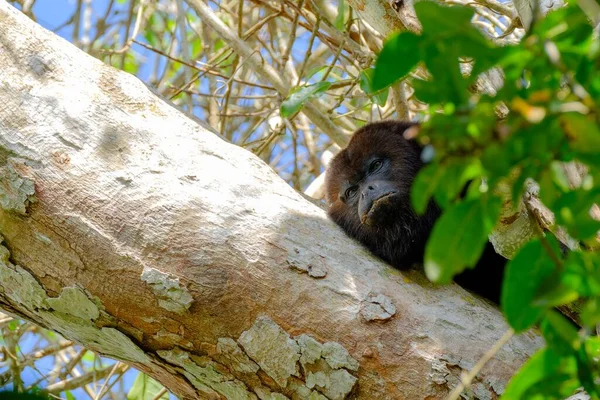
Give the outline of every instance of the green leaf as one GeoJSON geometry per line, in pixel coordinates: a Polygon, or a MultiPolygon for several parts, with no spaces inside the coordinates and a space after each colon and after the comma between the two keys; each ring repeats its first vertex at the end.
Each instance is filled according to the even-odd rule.
{"type": "Polygon", "coordinates": [[[419,173],[415,179],[411,188],[411,202],[413,207],[417,213],[423,214],[428,204],[431,197],[435,195],[435,199],[442,208],[448,207],[452,201],[454,201],[464,188],[468,181],[481,176],[482,172],[482,168],[478,158],[453,158],[446,161],[443,165],[435,164],[430,164],[424,167],[419,173]]]}
{"type": "Polygon", "coordinates": [[[535,383],[527,389],[521,398],[524,400],[550,400],[554,399],[559,400],[563,400],[575,393],[576,391],[581,385],[580,380],[570,374],[555,374],[547,377],[539,382],[535,383]]]}
{"type": "Polygon", "coordinates": [[[123,70],[134,75],[138,72],[139,66],[139,61],[135,56],[130,53],[126,53],[125,56],[125,60],[123,68],[123,70]]]}
{"type": "Polygon", "coordinates": [[[443,208],[447,208],[457,197],[465,187],[466,183],[471,180],[481,177],[483,170],[478,158],[453,158],[440,167],[445,171],[435,192],[434,197],[439,205],[443,208]]]}
{"type": "Polygon", "coordinates": [[[189,35],[188,41],[191,45],[191,53],[192,57],[201,57],[202,52],[203,50],[203,46],[204,44],[200,37],[199,38],[195,32],[192,32],[194,33],[189,35]]]}
{"type": "Polygon", "coordinates": [[[553,180],[560,189],[565,192],[570,189],[570,185],[567,178],[565,170],[560,162],[554,161],[550,164],[550,168],[552,175],[553,180]]]}
{"type": "Polygon", "coordinates": [[[492,174],[494,178],[505,177],[514,166],[510,161],[510,156],[503,146],[497,143],[490,143],[484,150],[481,159],[484,168],[492,174]]]}
{"type": "Polygon", "coordinates": [[[599,387],[597,383],[600,376],[600,363],[596,360],[600,359],[600,338],[597,336],[587,336],[579,353],[580,357],[579,358],[580,362],[579,369],[580,374],[579,378],[587,392],[594,398],[600,398],[599,387]],[[582,377],[581,373],[588,374],[588,377],[582,377]]]}
{"type": "MultiPolygon", "coordinates": [[[[570,377],[576,378],[577,368],[575,356],[561,356],[551,349],[545,348],[540,350],[532,356],[510,380],[502,396],[502,400],[527,400],[531,399],[529,389],[542,382],[564,381],[570,377]]],[[[542,397],[545,399],[549,397],[542,397]]]]}
{"type": "Polygon", "coordinates": [[[519,127],[507,140],[505,144],[505,150],[510,156],[511,161],[513,165],[522,162],[526,162],[530,164],[535,164],[539,170],[540,164],[547,165],[552,161],[553,155],[559,151],[565,145],[565,139],[564,134],[556,119],[546,118],[538,124],[529,124],[523,127],[519,127]]]}
{"type": "Polygon", "coordinates": [[[359,78],[360,78],[359,84],[361,89],[365,94],[369,94],[370,95],[374,93],[372,89],[372,82],[373,76],[375,69],[373,68],[369,68],[360,72],[359,78]]]}
{"type": "Polygon", "coordinates": [[[482,197],[463,201],[449,207],[438,220],[426,245],[424,266],[427,277],[432,281],[438,283],[448,283],[454,275],[461,272],[467,267],[473,267],[480,257],[488,240],[488,235],[497,221],[500,213],[501,201],[494,197],[484,196],[482,197]]]}
{"type": "MultiPolygon", "coordinates": [[[[528,329],[542,317],[546,311],[547,307],[534,305],[534,299],[541,282],[548,278],[553,273],[555,266],[540,240],[536,240],[526,244],[507,265],[503,285],[501,299],[501,306],[509,324],[518,332],[528,329]]],[[[553,237],[549,236],[545,238],[556,255],[560,252],[556,241],[553,237]]]]}
{"type": "MultiPolygon", "coordinates": [[[[151,400],[155,398],[163,388],[161,384],[152,378],[140,372],[139,372],[127,396],[127,400],[151,400]]],[[[166,392],[158,398],[164,400],[168,400],[170,395],[166,392]]]]}
{"type": "Polygon", "coordinates": [[[373,99],[374,103],[380,106],[384,106],[387,102],[389,91],[388,89],[384,89],[382,90],[377,92],[373,97],[373,99]]]}
{"type": "Polygon", "coordinates": [[[565,285],[570,287],[578,292],[583,297],[587,297],[600,296],[600,256],[597,252],[577,251],[570,251],[564,263],[562,279],[565,285]]]}
{"type": "Polygon", "coordinates": [[[575,151],[576,155],[582,161],[594,165],[600,164],[600,128],[592,116],[588,117],[578,113],[568,113],[560,116],[561,124],[565,133],[569,139],[571,148],[575,151]]]}
{"type": "Polygon", "coordinates": [[[564,177],[564,171],[558,162],[553,162],[549,169],[545,169],[536,180],[540,186],[540,190],[539,194],[540,198],[545,205],[551,207],[554,203],[564,192],[569,190],[568,185],[563,191],[561,171],[564,177]],[[555,165],[559,165],[556,168],[555,165]]]}
{"type": "Polygon", "coordinates": [[[564,45],[568,44],[570,45],[579,43],[587,39],[592,33],[592,27],[582,9],[576,5],[578,3],[569,3],[565,7],[558,9],[556,13],[550,13],[544,18],[537,22],[534,26],[533,32],[542,38],[555,41],[564,45]]]}
{"type": "Polygon", "coordinates": [[[552,274],[541,283],[537,291],[532,304],[537,307],[544,308],[554,307],[570,303],[578,299],[579,297],[579,292],[570,285],[569,283],[564,281],[568,279],[562,271],[555,270],[552,274]]]}
{"type": "MultiPolygon", "coordinates": [[[[598,253],[579,250],[573,250],[568,253],[567,258],[562,262],[563,266],[560,270],[556,269],[548,278],[544,280],[537,291],[533,304],[542,307],[553,307],[566,304],[576,300],[580,297],[590,298],[591,297],[600,296],[600,256],[598,253]]],[[[588,307],[592,307],[594,302],[590,302],[588,307]]],[[[589,314],[591,320],[593,314],[589,314]]],[[[593,309],[588,310],[593,313],[593,309]]]]}
{"type": "Polygon", "coordinates": [[[581,346],[580,338],[576,329],[573,324],[569,321],[561,314],[553,310],[549,310],[540,325],[541,330],[548,346],[558,353],[564,355],[575,354],[581,346]]]}
{"type": "Polygon", "coordinates": [[[595,327],[600,321],[600,298],[596,297],[588,300],[583,306],[580,315],[581,320],[583,324],[588,327],[595,327]]]}
{"type": "MultiPolygon", "coordinates": [[[[305,75],[305,76],[304,80],[307,81],[315,75],[321,72],[323,72],[329,67],[326,65],[319,65],[310,69],[305,75]]],[[[320,76],[322,77],[322,73],[320,76]]]]}
{"type": "Polygon", "coordinates": [[[158,36],[155,31],[149,30],[145,30],[144,35],[144,37],[146,41],[150,46],[155,47],[155,48],[159,46],[160,42],[160,38],[158,36]]]}
{"type": "Polygon", "coordinates": [[[426,1],[415,4],[416,13],[423,26],[423,40],[426,48],[424,61],[428,69],[433,75],[438,87],[444,81],[444,86],[453,87],[456,92],[454,97],[464,102],[468,100],[467,84],[474,82],[478,75],[499,63],[505,52],[503,48],[497,47],[479,30],[471,22],[475,11],[471,7],[457,6],[450,7],[433,2],[426,1]],[[463,76],[458,66],[458,57],[469,57],[475,60],[471,74],[467,76],[463,76]]]}
{"type": "Polygon", "coordinates": [[[410,193],[412,206],[419,215],[424,213],[428,203],[438,185],[440,180],[443,175],[443,168],[435,164],[430,164],[422,168],[413,182],[410,193]]]}
{"type": "Polygon", "coordinates": [[[375,69],[373,68],[369,68],[361,71],[360,76],[360,86],[361,90],[367,94],[372,96],[375,103],[378,105],[382,106],[386,104],[389,92],[388,88],[383,89],[379,91],[375,92],[372,89],[372,82],[375,69]]]}
{"type": "Polygon", "coordinates": [[[314,84],[295,88],[282,103],[281,108],[281,115],[285,118],[289,117],[300,111],[306,102],[325,93],[327,89],[331,86],[331,82],[319,82],[314,84]]]}
{"type": "Polygon", "coordinates": [[[592,399],[596,399],[600,398],[600,385],[596,382],[600,381],[598,362],[598,360],[591,357],[587,350],[587,341],[579,350],[577,353],[577,357],[578,377],[585,391],[589,394],[592,399]]]}
{"type": "Polygon", "coordinates": [[[451,7],[443,6],[431,1],[423,1],[415,4],[415,10],[423,28],[423,32],[427,32],[428,35],[433,36],[437,34],[441,36],[452,37],[464,35],[470,37],[475,41],[479,41],[483,44],[487,44],[487,42],[479,31],[471,25],[471,20],[474,14],[474,10],[470,7],[458,6],[451,7]]]}
{"type": "Polygon", "coordinates": [[[432,104],[443,104],[449,102],[459,105],[466,104],[470,95],[468,91],[469,84],[469,80],[462,76],[459,65],[458,58],[460,53],[457,43],[451,43],[443,45],[439,44],[438,45],[426,47],[422,50],[427,68],[432,74],[432,78],[426,81],[418,80],[414,80],[413,85],[417,98],[424,102],[432,104]],[[443,46],[442,50],[437,46],[443,46]]]}
{"type": "Polygon", "coordinates": [[[334,22],[334,25],[338,30],[343,31],[345,30],[346,14],[347,7],[346,1],[342,0],[338,0],[338,12],[336,18],[334,22]]]}
{"type": "Polygon", "coordinates": [[[570,235],[577,239],[584,240],[594,237],[600,228],[600,222],[592,218],[590,214],[590,210],[593,204],[600,202],[600,188],[596,187],[591,190],[579,189],[565,193],[550,207],[555,214],[557,224],[566,227],[570,235]]]}
{"type": "Polygon", "coordinates": [[[506,52],[503,48],[497,47],[476,28],[470,22],[474,12],[471,8],[462,6],[448,7],[439,5],[433,2],[418,2],[415,6],[416,13],[423,26],[423,32],[420,37],[410,32],[402,32],[391,37],[385,44],[377,60],[373,89],[378,90],[391,84],[397,80],[406,77],[417,65],[420,61],[424,62],[433,77],[428,82],[418,81],[412,82],[417,96],[421,101],[434,104],[449,102],[466,105],[470,97],[468,86],[483,72],[498,64],[506,52]],[[459,67],[459,57],[475,57],[475,61],[471,76],[463,76],[459,67]]]}
{"type": "Polygon", "coordinates": [[[389,86],[397,80],[406,77],[416,66],[421,59],[421,37],[411,32],[404,32],[393,35],[385,44],[377,59],[373,80],[372,90],[377,91],[389,86]]]}

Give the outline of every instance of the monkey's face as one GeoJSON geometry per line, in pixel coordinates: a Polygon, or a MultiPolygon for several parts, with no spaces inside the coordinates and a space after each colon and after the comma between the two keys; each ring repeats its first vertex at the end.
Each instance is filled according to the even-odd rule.
{"type": "MultiPolygon", "coordinates": [[[[341,181],[338,193],[337,206],[345,208],[345,213],[350,212],[363,225],[371,227],[380,226],[391,223],[394,209],[406,194],[404,188],[400,185],[393,178],[397,162],[385,154],[370,154],[357,169],[353,170],[351,175],[341,181]]],[[[337,207],[331,207],[332,212],[337,207]]]]}
{"type": "Polygon", "coordinates": [[[388,240],[391,233],[394,237],[400,234],[399,230],[406,229],[410,230],[416,216],[410,204],[410,187],[422,164],[420,158],[420,148],[415,142],[404,137],[406,130],[418,128],[416,124],[393,121],[385,121],[364,126],[354,134],[348,146],[332,159],[326,174],[326,192],[329,216],[349,234],[367,244],[382,238],[383,234],[388,240]]]}

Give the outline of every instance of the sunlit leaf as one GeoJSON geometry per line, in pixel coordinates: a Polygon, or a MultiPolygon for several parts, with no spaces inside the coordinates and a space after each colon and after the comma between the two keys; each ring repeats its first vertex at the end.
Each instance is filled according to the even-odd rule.
{"type": "Polygon", "coordinates": [[[382,106],[387,102],[388,95],[390,90],[386,88],[376,92],[373,92],[372,86],[373,88],[372,81],[375,68],[370,68],[365,70],[361,71],[360,76],[360,87],[365,93],[373,96],[373,99],[376,104],[382,106]]]}
{"type": "Polygon", "coordinates": [[[397,80],[405,77],[413,70],[421,59],[421,37],[411,32],[403,32],[393,36],[385,43],[384,47],[378,57],[373,78],[372,91],[378,91],[393,83],[397,80]]]}
{"type": "Polygon", "coordinates": [[[341,31],[344,31],[346,20],[346,14],[348,6],[346,2],[347,1],[338,1],[338,7],[337,11],[338,11],[334,24],[337,29],[341,31]]]}
{"type": "Polygon", "coordinates": [[[584,240],[595,236],[600,229],[600,222],[590,216],[590,211],[592,206],[600,201],[600,188],[595,188],[591,190],[578,189],[563,194],[552,206],[552,211],[554,211],[557,223],[566,227],[569,233],[574,237],[578,239],[584,240]]]}
{"type": "Polygon", "coordinates": [[[488,240],[488,235],[499,217],[501,201],[496,198],[488,196],[464,201],[447,208],[435,225],[426,246],[424,267],[428,278],[436,283],[448,283],[454,275],[469,267],[473,267],[480,257],[488,240]]]}
{"type": "MultiPolygon", "coordinates": [[[[155,399],[158,394],[163,390],[163,386],[158,382],[152,378],[140,372],[139,372],[132,386],[127,395],[127,400],[151,400],[155,399]]],[[[168,392],[164,392],[158,399],[163,400],[168,400],[169,396],[168,392]]]]}
{"type": "Polygon", "coordinates": [[[578,158],[593,165],[600,163],[600,128],[597,121],[593,117],[589,117],[576,113],[561,114],[560,120],[565,133],[568,136],[571,147],[576,153],[578,158]]]}
{"type": "Polygon", "coordinates": [[[561,314],[553,310],[549,310],[546,314],[540,325],[540,327],[546,341],[547,345],[560,354],[568,355],[569,354],[573,354],[579,350],[581,344],[577,329],[574,327],[573,323],[569,321],[561,314]]]}
{"type": "Polygon", "coordinates": [[[289,117],[301,110],[305,103],[313,98],[320,96],[331,86],[331,82],[319,82],[311,85],[302,86],[295,89],[290,94],[282,103],[281,108],[281,113],[282,117],[289,117]]]}
{"type": "Polygon", "coordinates": [[[586,326],[590,327],[594,327],[600,323],[600,297],[595,297],[591,299],[584,303],[580,316],[582,323],[586,326]]]}
{"type": "MultiPolygon", "coordinates": [[[[544,384],[558,381],[562,382],[576,378],[577,368],[575,356],[561,356],[549,348],[545,348],[540,350],[530,358],[510,380],[502,396],[502,400],[525,400],[531,399],[529,389],[540,383],[544,384]]],[[[539,399],[556,398],[554,397],[537,397],[539,399]]],[[[560,394],[555,392],[555,396],[560,394]]]]}
{"type": "Polygon", "coordinates": [[[557,242],[551,237],[544,238],[550,248],[545,247],[539,239],[526,244],[507,265],[503,285],[501,300],[502,309],[510,325],[518,332],[522,331],[532,326],[545,314],[547,307],[534,305],[534,299],[542,281],[549,277],[556,267],[547,251],[560,252],[557,242]]]}

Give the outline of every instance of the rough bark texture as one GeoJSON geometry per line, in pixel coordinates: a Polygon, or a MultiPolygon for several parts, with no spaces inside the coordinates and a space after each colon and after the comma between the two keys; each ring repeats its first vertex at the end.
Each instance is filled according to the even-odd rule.
{"type": "Polygon", "coordinates": [[[385,37],[392,32],[402,30],[420,31],[422,28],[414,9],[413,0],[400,1],[396,0],[349,0],[348,3],[354,9],[361,19],[365,21],[385,37]]]}
{"type": "MultiPolygon", "coordinates": [[[[154,95],[135,77],[106,66],[35,24],[6,3],[0,1],[0,235],[0,306],[8,312],[34,321],[105,355],[124,360],[154,377],[180,397],[216,399],[341,399],[351,396],[367,399],[414,399],[443,397],[507,329],[500,312],[456,286],[433,287],[418,273],[402,274],[375,260],[325,218],[324,212],[293,191],[264,163],[245,150],[228,144],[154,95]]],[[[471,397],[494,399],[524,360],[541,345],[540,337],[530,332],[512,339],[484,369],[469,392],[471,397]]]]}

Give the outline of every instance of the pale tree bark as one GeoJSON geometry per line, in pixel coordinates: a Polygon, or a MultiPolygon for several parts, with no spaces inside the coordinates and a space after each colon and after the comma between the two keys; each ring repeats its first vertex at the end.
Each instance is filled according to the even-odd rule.
{"type": "Polygon", "coordinates": [[[549,12],[557,9],[561,7],[565,4],[563,0],[513,0],[517,13],[521,21],[522,26],[528,30],[533,20],[534,15],[544,16],[549,12]]]}
{"type": "MultiPolygon", "coordinates": [[[[366,399],[400,399],[443,398],[459,381],[461,372],[469,370],[508,329],[499,311],[456,286],[434,287],[419,273],[403,274],[380,263],[328,221],[322,210],[305,200],[253,154],[225,142],[154,95],[135,77],[106,66],[36,24],[4,2],[0,2],[0,303],[1,309],[56,331],[98,353],[124,361],[154,377],[181,398],[234,399],[341,399],[353,396],[366,399]]],[[[468,393],[473,398],[496,398],[512,374],[543,341],[533,332],[513,337],[481,371],[468,393]]]]}
{"type": "Polygon", "coordinates": [[[414,0],[348,0],[349,5],[356,11],[362,21],[366,22],[378,32],[385,37],[393,32],[406,30],[413,31],[420,31],[422,28],[415,11],[414,6],[414,0]]]}

